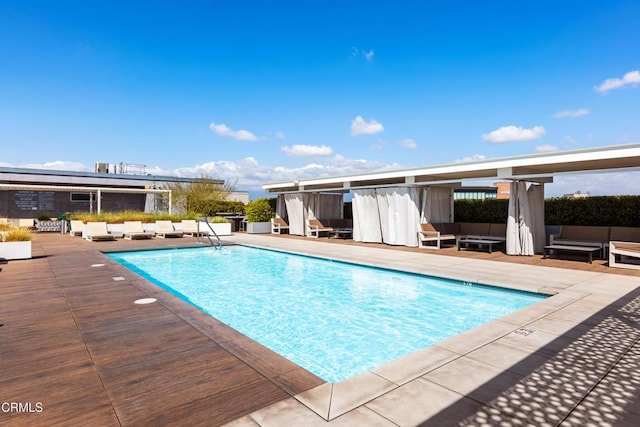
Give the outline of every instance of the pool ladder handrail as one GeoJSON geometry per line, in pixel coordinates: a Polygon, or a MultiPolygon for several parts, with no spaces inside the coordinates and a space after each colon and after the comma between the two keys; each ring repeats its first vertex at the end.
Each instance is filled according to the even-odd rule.
{"type": "Polygon", "coordinates": [[[201,217],[198,222],[198,242],[200,242],[200,222],[204,222],[208,227],[216,238],[217,240],[217,247],[211,238],[209,233],[206,234],[206,236],[209,241],[211,246],[216,246],[216,249],[221,249],[223,245],[222,241],[216,232],[211,225],[208,220],[208,217],[201,217]]]}

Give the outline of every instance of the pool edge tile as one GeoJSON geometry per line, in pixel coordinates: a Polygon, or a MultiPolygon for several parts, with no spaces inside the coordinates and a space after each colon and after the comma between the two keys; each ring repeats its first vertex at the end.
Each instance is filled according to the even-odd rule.
{"type": "Polygon", "coordinates": [[[421,349],[371,370],[375,374],[397,385],[402,385],[423,375],[428,372],[454,360],[461,355],[452,351],[436,345],[433,345],[428,347],[421,349]]]}
{"type": "Polygon", "coordinates": [[[366,372],[357,376],[338,383],[334,383],[329,414],[329,421],[352,410],[398,387],[397,385],[371,372],[366,372]]]}

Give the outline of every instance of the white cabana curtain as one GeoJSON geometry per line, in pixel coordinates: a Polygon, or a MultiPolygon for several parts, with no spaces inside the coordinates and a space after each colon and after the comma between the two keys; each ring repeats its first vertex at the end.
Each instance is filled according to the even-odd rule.
{"type": "Polygon", "coordinates": [[[421,222],[440,223],[445,223],[452,222],[453,215],[452,214],[452,189],[448,187],[428,187],[423,190],[422,199],[421,222]]]}
{"type": "Polygon", "coordinates": [[[382,243],[382,238],[378,203],[375,189],[361,189],[352,191],[353,232],[353,241],[373,243],[382,243]]]}
{"type": "Polygon", "coordinates": [[[513,181],[510,187],[510,196],[507,225],[506,248],[508,255],[534,255],[533,235],[531,229],[532,220],[529,205],[529,199],[525,182],[513,181]]]}
{"type": "Polygon", "coordinates": [[[418,239],[417,234],[419,227],[421,217],[420,208],[420,189],[413,187],[395,187],[389,188],[376,189],[376,193],[380,215],[380,219],[382,238],[383,242],[392,245],[402,245],[414,247],[418,247],[418,239]]]}
{"type": "Polygon", "coordinates": [[[293,193],[291,194],[285,194],[284,197],[288,219],[289,227],[289,233],[296,235],[305,235],[305,221],[303,199],[303,193],[293,193]]]}
{"type": "Polygon", "coordinates": [[[342,211],[343,199],[341,194],[303,193],[303,201],[305,212],[305,219],[327,219],[342,218],[342,211]]]}
{"type": "Polygon", "coordinates": [[[531,217],[531,229],[533,236],[534,253],[543,253],[546,242],[545,224],[544,213],[544,183],[534,185],[530,185],[527,192],[531,217]]]}
{"type": "Polygon", "coordinates": [[[314,213],[316,218],[325,219],[343,219],[343,198],[342,194],[321,194],[313,194],[316,196],[314,202],[314,213]]]}
{"type": "Polygon", "coordinates": [[[520,255],[521,250],[520,246],[518,210],[518,205],[517,201],[518,197],[518,189],[517,182],[513,181],[510,185],[510,192],[508,208],[508,214],[506,236],[506,251],[508,255],[520,255]]]}
{"type": "Polygon", "coordinates": [[[517,183],[518,185],[518,197],[519,223],[520,240],[521,250],[520,255],[530,256],[534,254],[533,237],[531,229],[531,216],[529,206],[529,201],[527,191],[526,182],[521,181],[517,183]]]}
{"type": "Polygon", "coordinates": [[[284,194],[280,194],[277,196],[276,203],[276,217],[282,218],[286,221],[288,220],[288,216],[286,206],[284,194]]]}
{"type": "Polygon", "coordinates": [[[418,246],[417,233],[421,218],[421,189],[414,187],[393,187],[389,188],[367,189],[352,190],[353,225],[354,231],[353,237],[355,241],[383,243],[393,245],[418,246]]]}

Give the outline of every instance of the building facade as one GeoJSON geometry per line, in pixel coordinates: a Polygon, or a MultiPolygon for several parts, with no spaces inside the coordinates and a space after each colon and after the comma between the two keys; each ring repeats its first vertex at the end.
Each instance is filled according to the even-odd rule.
{"type": "MultiPolygon", "coordinates": [[[[94,172],[62,171],[37,169],[0,167],[0,218],[36,218],[41,216],[58,217],[65,213],[75,212],[123,211],[127,210],[151,212],[168,210],[169,206],[166,185],[178,182],[196,182],[198,178],[181,178],[169,176],[141,175],[122,173],[112,173],[107,169],[94,172]]],[[[247,192],[233,192],[228,199],[248,202],[249,197],[247,192]]],[[[224,180],[213,180],[219,184],[224,185],[224,180]]]]}

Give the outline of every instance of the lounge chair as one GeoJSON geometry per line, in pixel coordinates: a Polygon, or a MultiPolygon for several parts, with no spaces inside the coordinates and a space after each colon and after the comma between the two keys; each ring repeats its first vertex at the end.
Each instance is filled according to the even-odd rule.
{"type": "Polygon", "coordinates": [[[141,221],[124,221],[124,239],[128,240],[141,239],[149,239],[154,237],[155,233],[151,231],[145,231],[141,221]]]}
{"type": "Polygon", "coordinates": [[[307,219],[307,237],[311,237],[318,238],[320,233],[325,232],[330,233],[335,231],[333,227],[326,227],[320,220],[316,219],[307,219]]]}
{"type": "Polygon", "coordinates": [[[115,236],[108,231],[106,222],[88,222],[86,225],[86,239],[90,241],[107,240],[115,240],[115,236]]]}
{"type": "Polygon", "coordinates": [[[609,241],[609,267],[613,267],[633,269],[640,270],[640,243],[635,242],[609,241]],[[621,261],[616,261],[618,256],[621,261]]]}
{"type": "Polygon", "coordinates": [[[194,220],[182,220],[182,230],[183,234],[192,237],[205,236],[209,234],[205,229],[198,230],[198,223],[194,220]]]}
{"type": "Polygon", "coordinates": [[[85,224],[80,220],[71,220],[70,223],[70,228],[71,226],[69,233],[71,236],[81,236],[83,235],[83,231],[85,224]]]}
{"type": "Polygon", "coordinates": [[[169,220],[156,220],[156,229],[155,233],[157,237],[163,238],[168,237],[182,237],[184,233],[180,231],[175,230],[171,221],[169,220]]]}
{"type": "Polygon", "coordinates": [[[418,235],[419,247],[439,250],[441,247],[441,241],[456,240],[456,236],[453,234],[443,234],[438,230],[430,223],[420,223],[420,231],[418,231],[418,235]],[[433,242],[436,244],[429,244],[433,242]]]}
{"type": "Polygon", "coordinates": [[[289,232],[289,226],[287,222],[282,218],[277,217],[275,218],[271,218],[271,230],[272,234],[282,234],[283,231],[289,232]]]}

